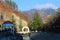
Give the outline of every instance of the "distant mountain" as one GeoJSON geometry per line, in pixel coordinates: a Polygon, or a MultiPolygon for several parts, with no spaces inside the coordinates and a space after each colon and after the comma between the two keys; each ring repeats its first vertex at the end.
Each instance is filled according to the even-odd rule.
{"type": "Polygon", "coordinates": [[[60,12],[60,8],[58,8],[57,7],[56,12],[60,12]]]}
{"type": "Polygon", "coordinates": [[[39,10],[37,9],[32,9],[28,11],[24,11],[23,13],[29,17],[31,20],[33,17],[35,12],[37,11],[39,13],[43,20],[49,15],[54,15],[56,13],[55,10],[56,9],[48,8],[43,8],[39,10]]]}
{"type": "Polygon", "coordinates": [[[39,11],[47,13],[48,14],[56,13],[55,12],[55,10],[51,8],[44,8],[46,9],[42,9],[39,11]]]}

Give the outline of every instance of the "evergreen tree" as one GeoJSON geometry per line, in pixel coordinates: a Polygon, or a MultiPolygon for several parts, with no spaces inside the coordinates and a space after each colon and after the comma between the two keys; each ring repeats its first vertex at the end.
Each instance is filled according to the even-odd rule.
{"type": "Polygon", "coordinates": [[[56,17],[53,17],[55,18],[51,21],[50,22],[49,24],[48,22],[49,25],[46,24],[47,27],[46,28],[47,31],[57,33],[60,33],[60,12],[57,12],[56,17]],[[47,30],[47,29],[48,29],[49,30],[47,30]]]}
{"type": "Polygon", "coordinates": [[[39,12],[35,12],[34,16],[30,24],[30,29],[35,30],[41,30],[39,29],[43,28],[43,23],[41,18],[39,14],[37,13],[39,12]]]}
{"type": "Polygon", "coordinates": [[[22,30],[22,21],[20,19],[19,26],[21,32],[22,30]]]}
{"type": "Polygon", "coordinates": [[[12,15],[12,19],[11,19],[14,25],[15,28],[16,26],[16,22],[14,16],[15,15],[12,15]]]}
{"type": "Polygon", "coordinates": [[[18,7],[16,3],[11,0],[4,0],[5,3],[9,5],[14,9],[18,9],[18,7]]]}

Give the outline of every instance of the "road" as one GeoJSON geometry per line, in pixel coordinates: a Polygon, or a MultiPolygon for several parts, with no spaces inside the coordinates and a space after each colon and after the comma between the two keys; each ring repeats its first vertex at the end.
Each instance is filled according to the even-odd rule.
{"type": "Polygon", "coordinates": [[[49,33],[45,32],[32,32],[30,36],[32,39],[33,40],[60,40],[60,34],[49,33]]]}

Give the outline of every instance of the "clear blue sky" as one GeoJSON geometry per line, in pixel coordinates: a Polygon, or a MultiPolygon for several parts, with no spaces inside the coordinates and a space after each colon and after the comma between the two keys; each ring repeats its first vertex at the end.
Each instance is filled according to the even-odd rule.
{"type": "Polygon", "coordinates": [[[16,1],[16,3],[18,6],[19,10],[24,11],[25,11],[35,8],[39,8],[37,9],[41,8],[40,9],[42,8],[49,7],[55,8],[60,7],[60,0],[13,0],[15,3],[16,1]]]}

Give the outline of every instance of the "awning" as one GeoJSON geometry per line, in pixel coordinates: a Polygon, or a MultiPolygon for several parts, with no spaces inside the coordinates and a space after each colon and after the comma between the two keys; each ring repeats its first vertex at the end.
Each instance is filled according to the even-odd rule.
{"type": "Polygon", "coordinates": [[[3,24],[2,27],[10,26],[13,27],[15,26],[12,24],[3,24]]]}

